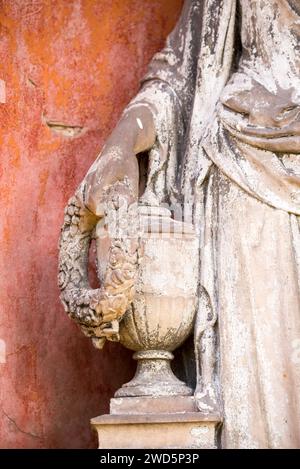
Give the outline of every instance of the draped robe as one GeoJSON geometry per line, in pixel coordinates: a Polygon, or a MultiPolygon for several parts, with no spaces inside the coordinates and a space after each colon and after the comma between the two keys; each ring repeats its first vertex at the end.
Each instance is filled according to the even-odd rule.
{"type": "MultiPolygon", "coordinates": [[[[158,138],[150,152],[147,185],[142,201],[152,204],[181,204],[192,209],[193,220],[198,229],[200,246],[200,282],[208,293],[217,319],[218,331],[218,378],[224,417],[221,442],[223,448],[300,448],[300,363],[299,359],[300,325],[300,233],[299,229],[300,195],[300,1],[296,0],[205,0],[186,0],[180,20],[168,39],[165,48],[153,57],[139,93],[125,111],[142,103],[152,111],[158,138]]],[[[202,314],[200,303],[198,315],[202,314]]]]}

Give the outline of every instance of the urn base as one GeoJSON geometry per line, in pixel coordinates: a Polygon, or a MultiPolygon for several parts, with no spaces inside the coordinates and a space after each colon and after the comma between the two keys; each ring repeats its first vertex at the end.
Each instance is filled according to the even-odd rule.
{"type": "Polygon", "coordinates": [[[162,396],[189,396],[193,394],[193,390],[175,376],[171,369],[170,362],[174,357],[173,354],[167,351],[159,350],[147,350],[136,352],[132,357],[138,361],[136,373],[133,379],[129,382],[125,384],[115,393],[115,397],[162,396]]]}

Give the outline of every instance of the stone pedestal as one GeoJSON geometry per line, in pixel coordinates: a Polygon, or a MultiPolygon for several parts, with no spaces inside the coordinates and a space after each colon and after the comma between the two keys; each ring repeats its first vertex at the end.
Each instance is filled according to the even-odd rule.
{"type": "Polygon", "coordinates": [[[91,420],[92,427],[98,432],[99,449],[217,449],[217,432],[220,426],[221,420],[220,415],[205,415],[197,411],[193,397],[177,396],[175,397],[154,397],[116,398],[111,400],[110,414],[97,417],[91,420]]]}

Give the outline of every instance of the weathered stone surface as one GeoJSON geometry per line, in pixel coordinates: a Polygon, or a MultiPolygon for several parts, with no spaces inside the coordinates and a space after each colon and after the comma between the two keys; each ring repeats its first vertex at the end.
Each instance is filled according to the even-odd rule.
{"type": "Polygon", "coordinates": [[[113,398],[110,401],[110,414],[118,415],[121,414],[148,414],[154,412],[158,414],[163,413],[194,413],[198,411],[196,402],[193,396],[168,396],[164,397],[162,396],[154,397],[156,396],[148,397],[144,396],[142,397],[135,397],[113,398]]]}
{"type": "Polygon", "coordinates": [[[98,434],[99,444],[99,449],[121,449],[125,448],[130,449],[174,449],[178,448],[183,449],[217,449],[217,431],[219,424],[219,416],[207,416],[203,415],[199,412],[194,413],[177,414],[128,415],[106,415],[92,419],[91,424],[98,434]]]}

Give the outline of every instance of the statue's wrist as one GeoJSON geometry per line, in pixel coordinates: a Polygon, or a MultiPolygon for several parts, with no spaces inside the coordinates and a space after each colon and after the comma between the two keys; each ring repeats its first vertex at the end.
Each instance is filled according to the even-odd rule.
{"type": "Polygon", "coordinates": [[[121,120],[117,126],[113,131],[106,143],[106,147],[110,147],[114,146],[119,147],[123,155],[132,154],[134,153],[134,148],[137,137],[137,133],[132,119],[128,119],[124,120],[121,120]]]}
{"type": "Polygon", "coordinates": [[[156,137],[155,127],[153,115],[147,106],[142,104],[139,106],[135,106],[127,111],[121,119],[120,124],[123,133],[128,135],[133,151],[136,154],[150,149],[153,145],[155,141],[156,137]]]}

